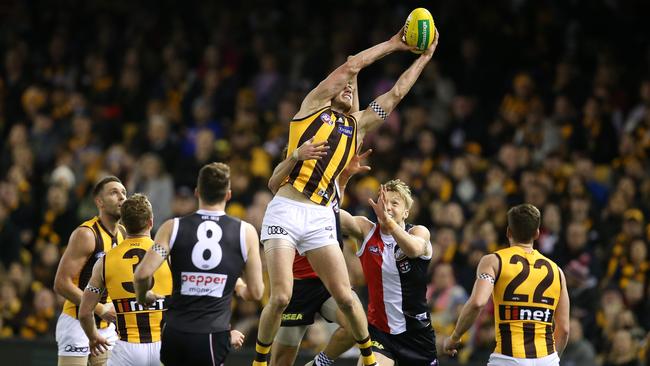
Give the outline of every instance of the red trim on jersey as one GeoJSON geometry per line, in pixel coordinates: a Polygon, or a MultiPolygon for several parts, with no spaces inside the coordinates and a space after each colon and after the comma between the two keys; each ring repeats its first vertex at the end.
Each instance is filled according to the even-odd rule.
{"type": "Polygon", "coordinates": [[[359,257],[367,284],[369,294],[368,313],[368,323],[386,333],[390,333],[384,301],[383,285],[382,280],[382,271],[384,243],[381,238],[379,224],[377,224],[371,237],[365,244],[363,251],[359,257]]]}
{"type": "Polygon", "coordinates": [[[306,256],[300,256],[296,250],[293,265],[293,277],[296,279],[309,279],[318,278],[318,276],[310,264],[306,256]]]}

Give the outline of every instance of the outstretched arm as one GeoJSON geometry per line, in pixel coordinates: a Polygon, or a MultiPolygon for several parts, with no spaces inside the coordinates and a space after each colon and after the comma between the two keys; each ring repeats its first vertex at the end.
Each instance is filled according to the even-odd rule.
{"type": "Polygon", "coordinates": [[[341,92],[348,82],[354,78],[361,70],[383,57],[393,52],[400,50],[407,50],[411,49],[402,40],[402,35],[403,31],[401,28],[400,31],[388,40],[365,50],[353,56],[327,76],[321,83],[306,96],[296,117],[308,115],[321,108],[327,105],[330,101],[337,93],[341,92]]]}
{"type": "Polygon", "coordinates": [[[490,298],[494,285],[498,264],[498,260],[495,254],[490,254],[483,257],[479,263],[477,270],[477,277],[470,297],[464,306],[461,312],[455,328],[450,337],[445,340],[444,345],[445,352],[451,356],[456,356],[458,345],[462,336],[471,326],[475,321],[480,312],[490,298]]]}
{"type": "Polygon", "coordinates": [[[391,90],[380,96],[367,108],[363,111],[353,114],[359,122],[359,128],[360,136],[379,127],[390,113],[394,110],[397,105],[406,95],[410,90],[432,57],[438,44],[439,37],[439,33],[436,29],[435,39],[429,48],[413,62],[413,63],[399,78],[391,90]]]}

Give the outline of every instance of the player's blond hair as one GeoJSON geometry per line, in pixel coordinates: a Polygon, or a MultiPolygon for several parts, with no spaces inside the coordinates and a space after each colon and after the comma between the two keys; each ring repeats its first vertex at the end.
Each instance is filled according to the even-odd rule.
{"type": "Polygon", "coordinates": [[[395,179],[389,181],[384,184],[385,190],[398,193],[405,203],[407,209],[410,209],[413,203],[413,199],[411,193],[411,191],[408,185],[399,179],[395,179]]]}

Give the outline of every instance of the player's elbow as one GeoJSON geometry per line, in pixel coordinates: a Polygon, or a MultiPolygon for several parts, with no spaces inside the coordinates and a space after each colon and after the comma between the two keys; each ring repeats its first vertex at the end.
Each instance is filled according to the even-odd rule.
{"type": "Polygon", "coordinates": [[[93,314],[92,310],[85,306],[81,305],[80,304],[79,315],[79,319],[85,319],[92,318],[93,316],[93,314]]]}
{"type": "Polygon", "coordinates": [[[142,282],[147,281],[150,276],[149,274],[145,273],[145,271],[138,267],[134,273],[134,280],[137,284],[137,282],[142,282]]]}
{"type": "Polygon", "coordinates": [[[563,338],[567,338],[569,334],[570,330],[570,327],[568,322],[560,322],[562,323],[558,323],[555,325],[556,329],[555,330],[558,336],[563,338]]]}
{"type": "Polygon", "coordinates": [[[475,297],[472,297],[468,300],[467,305],[473,310],[479,312],[485,307],[487,301],[482,300],[475,297]]]}
{"type": "Polygon", "coordinates": [[[261,300],[264,290],[264,284],[261,280],[260,283],[252,286],[249,283],[248,288],[248,289],[251,300],[257,301],[261,300]]]}
{"type": "Polygon", "coordinates": [[[66,297],[65,295],[66,291],[66,285],[64,279],[59,276],[56,276],[55,279],[53,289],[56,294],[66,297]]]}
{"type": "Polygon", "coordinates": [[[350,58],[344,65],[343,63],[342,71],[346,74],[351,77],[358,74],[361,70],[362,66],[361,67],[362,60],[355,56],[355,57],[350,58]]]}

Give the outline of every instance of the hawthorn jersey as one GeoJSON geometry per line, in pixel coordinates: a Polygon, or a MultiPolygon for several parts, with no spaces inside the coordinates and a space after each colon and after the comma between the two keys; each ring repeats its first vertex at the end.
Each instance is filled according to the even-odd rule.
{"type": "MultiPolygon", "coordinates": [[[[93,268],[98,259],[102,258],[108,251],[124,239],[124,228],[118,224],[118,230],[116,235],[112,235],[109,230],[105,228],[98,216],[82,223],[79,227],[87,227],[93,232],[95,240],[95,248],[93,252],[88,258],[78,276],[73,278],[73,282],[83,292],[91,277],[93,268]]],[[[66,299],[62,312],[78,320],[78,306],[66,299]]],[[[95,321],[98,328],[106,328],[110,324],[95,315],[95,321]]],[[[105,292],[100,301],[102,304],[110,301],[105,292]]]]}
{"type": "MultiPolygon", "coordinates": [[[[364,275],[367,281],[369,295],[368,312],[368,323],[381,331],[391,334],[400,334],[407,331],[421,329],[431,326],[430,314],[426,301],[427,270],[431,257],[408,258],[401,250],[392,236],[380,232],[380,224],[376,224],[367,236],[357,254],[360,259],[364,275]]],[[[410,230],[413,225],[407,224],[406,231],[410,230]]]]}
{"type": "MultiPolygon", "coordinates": [[[[161,341],[161,329],[167,298],[159,299],[149,308],[145,308],[137,303],[133,283],[134,273],[137,266],[154,243],[150,237],[137,237],[123,240],[120,244],[107,253],[104,260],[104,277],[107,291],[112,300],[116,313],[116,322],[117,330],[120,340],[132,343],[149,343],[161,341]]],[[[153,275],[153,285],[152,290],[155,294],[167,297],[171,296],[172,284],[171,272],[166,260],[153,275]]]]}
{"type": "Polygon", "coordinates": [[[528,254],[523,248],[516,246],[496,251],[500,265],[493,291],[493,298],[495,309],[496,353],[517,358],[540,358],[554,353],[553,325],[554,313],[559,301],[561,290],[561,279],[558,266],[536,250],[528,254]]]}
{"type": "Polygon", "coordinates": [[[306,141],[313,137],[315,142],[327,140],[328,150],[326,156],[319,160],[313,159],[298,162],[290,173],[287,182],[313,202],[322,205],[327,206],[332,200],[335,194],[335,180],[356,152],[357,140],[357,123],[353,116],[333,111],[330,106],[320,109],[309,116],[291,121],[290,126],[287,156],[289,156],[306,141]]]}
{"type": "Polygon", "coordinates": [[[191,333],[213,333],[230,330],[231,308],[232,296],[237,278],[241,276],[247,259],[247,250],[245,238],[245,227],[240,220],[227,215],[223,212],[200,210],[185,217],[174,219],[172,234],[170,241],[170,260],[173,279],[173,290],[166,315],[166,325],[179,331],[191,333]]]}

